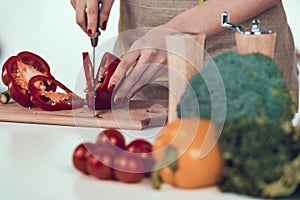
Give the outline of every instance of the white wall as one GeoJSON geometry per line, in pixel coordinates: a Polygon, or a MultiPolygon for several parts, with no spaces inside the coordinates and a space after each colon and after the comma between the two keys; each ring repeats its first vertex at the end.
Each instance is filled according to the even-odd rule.
{"type": "MultiPolygon", "coordinates": [[[[0,7],[0,68],[9,56],[14,55],[23,50],[28,50],[36,53],[40,55],[48,62],[51,67],[52,73],[56,78],[72,89],[75,85],[78,74],[82,68],[82,63],[81,52],[86,51],[91,51],[90,40],[83,31],[79,28],[75,22],[75,13],[68,0],[53,0],[49,1],[41,0],[1,0],[0,7]]],[[[284,2],[287,11],[288,19],[295,37],[295,43],[300,49],[300,28],[299,24],[300,14],[300,4],[299,0],[288,0],[284,2]]],[[[107,46],[101,46],[102,43],[112,37],[116,37],[119,12],[119,1],[116,0],[112,12],[110,21],[108,23],[108,30],[102,33],[99,48],[106,50],[107,46]]],[[[3,85],[0,81],[0,91],[5,89],[3,85]]]]}
{"type": "MultiPolygon", "coordinates": [[[[84,32],[79,27],[75,21],[75,13],[70,3],[70,0],[52,0],[48,1],[44,0],[10,0],[6,1],[0,0],[0,69],[7,58],[24,50],[28,50],[38,54],[46,60],[50,66],[53,75],[71,89],[75,87],[75,82],[78,74],[82,68],[82,52],[87,51],[91,52],[90,40],[84,32]]],[[[119,1],[116,0],[112,10],[111,18],[108,23],[108,31],[102,32],[97,49],[100,48],[102,42],[117,35],[117,27],[119,15],[119,1]]],[[[0,80],[0,91],[5,89],[0,80]]]]}
{"type": "Polygon", "coordinates": [[[296,47],[299,51],[300,49],[300,21],[299,23],[300,17],[300,1],[298,0],[283,0],[284,5],[286,10],[286,13],[288,18],[288,22],[292,30],[294,36],[296,47]]]}

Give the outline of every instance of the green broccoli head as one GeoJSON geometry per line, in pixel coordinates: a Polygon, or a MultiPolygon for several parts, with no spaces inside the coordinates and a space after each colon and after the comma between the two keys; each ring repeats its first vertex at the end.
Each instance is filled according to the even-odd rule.
{"type": "Polygon", "coordinates": [[[224,156],[228,161],[224,171],[225,178],[223,183],[220,184],[221,191],[234,192],[255,196],[263,196],[262,192],[266,184],[270,183],[279,179],[283,175],[284,165],[295,157],[294,151],[290,148],[291,142],[291,135],[285,135],[282,130],[271,120],[264,117],[258,117],[256,118],[244,116],[234,119],[230,119],[226,122],[220,138],[221,149],[224,156]]]}
{"type": "Polygon", "coordinates": [[[185,93],[181,98],[178,108],[178,114],[181,118],[186,117],[197,116],[203,118],[207,118],[215,122],[222,131],[219,140],[222,152],[224,156],[227,160],[227,164],[224,170],[225,181],[219,186],[223,191],[236,192],[254,196],[263,196],[265,186],[279,179],[284,175],[284,168],[285,164],[294,159],[299,152],[298,146],[292,137],[295,130],[292,126],[291,122],[296,110],[295,102],[293,101],[293,97],[282,78],[281,72],[277,64],[271,59],[260,54],[254,54],[242,55],[232,52],[228,52],[216,57],[205,65],[204,69],[193,77],[190,81],[185,93]]]}
{"type": "Polygon", "coordinates": [[[178,117],[198,116],[210,119],[217,124],[224,122],[224,119],[229,119],[239,117],[245,115],[253,117],[261,116],[265,115],[270,119],[276,122],[288,119],[292,119],[295,112],[295,107],[292,100],[291,94],[282,78],[281,72],[277,64],[271,59],[260,54],[253,54],[241,55],[234,52],[228,52],[216,57],[206,64],[203,70],[192,78],[185,93],[181,98],[178,108],[178,117]]]}

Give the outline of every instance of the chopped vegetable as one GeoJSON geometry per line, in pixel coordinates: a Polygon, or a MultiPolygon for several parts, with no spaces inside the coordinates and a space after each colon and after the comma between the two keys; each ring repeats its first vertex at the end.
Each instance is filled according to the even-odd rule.
{"type": "Polygon", "coordinates": [[[3,91],[5,92],[0,93],[0,102],[3,104],[7,104],[8,103],[10,99],[10,94],[9,96],[8,91],[3,91]]]}
{"type": "Polygon", "coordinates": [[[82,53],[83,59],[83,65],[85,73],[86,81],[86,90],[85,88],[87,104],[90,109],[110,109],[112,105],[112,91],[109,91],[107,87],[110,79],[112,75],[116,69],[120,61],[120,59],[115,56],[114,55],[107,52],[103,54],[98,72],[95,79],[91,76],[93,75],[92,70],[92,65],[88,52],[84,52],[82,53]],[[100,70],[105,70],[104,77],[99,77],[100,75],[100,70]]]}
{"type": "Polygon", "coordinates": [[[31,78],[36,75],[40,75],[51,76],[50,70],[49,66],[45,60],[39,56],[33,53],[26,51],[24,51],[17,54],[16,56],[12,56],[8,59],[7,59],[2,68],[2,78],[3,82],[8,88],[8,92],[12,99],[13,99],[21,105],[25,107],[29,107],[34,104],[30,101],[30,94],[28,90],[28,83],[31,78]]]}
{"type": "Polygon", "coordinates": [[[33,104],[45,110],[51,111],[64,110],[74,109],[83,107],[84,101],[64,85],[50,76],[48,77],[40,75],[36,75],[30,79],[28,85],[28,89],[30,93],[30,99],[33,104]],[[65,92],[55,92],[57,87],[63,89],[61,90],[65,92]]]}
{"type": "Polygon", "coordinates": [[[178,109],[179,117],[188,117],[195,116],[209,119],[215,122],[222,131],[219,141],[221,145],[221,149],[224,156],[227,160],[227,164],[224,171],[225,178],[220,187],[223,191],[241,193],[254,196],[267,197],[273,197],[288,196],[294,193],[300,182],[299,178],[293,180],[293,187],[282,187],[280,191],[274,185],[279,181],[282,186],[284,185],[283,181],[293,177],[300,172],[300,168],[294,168],[293,175],[286,172],[287,166],[291,166],[293,162],[299,154],[300,150],[300,142],[298,129],[292,126],[292,120],[296,110],[295,97],[289,90],[282,78],[281,72],[277,64],[271,59],[265,56],[258,54],[239,55],[233,52],[228,52],[216,57],[207,63],[203,70],[192,78],[186,92],[181,99],[178,109]]]}
{"type": "Polygon", "coordinates": [[[1,96],[1,102],[6,103],[10,97],[22,106],[27,107],[37,106],[45,110],[51,111],[73,109],[83,107],[84,101],[65,86],[53,77],[50,72],[50,67],[44,59],[36,54],[27,51],[23,51],[7,59],[2,68],[2,80],[4,84],[8,86],[8,90],[6,94],[1,96]],[[65,92],[56,92],[57,87],[61,88],[65,92]]]}

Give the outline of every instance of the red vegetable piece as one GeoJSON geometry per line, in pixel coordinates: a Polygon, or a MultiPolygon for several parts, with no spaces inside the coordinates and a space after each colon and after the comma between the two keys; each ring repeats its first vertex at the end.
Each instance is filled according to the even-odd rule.
{"type": "Polygon", "coordinates": [[[124,153],[120,155],[115,159],[114,164],[114,174],[115,178],[123,182],[128,183],[135,183],[140,182],[143,178],[145,174],[145,168],[143,160],[139,157],[134,155],[134,154],[128,152],[124,152],[124,153]]]}
{"type": "Polygon", "coordinates": [[[72,158],[73,164],[75,168],[83,173],[88,174],[89,172],[88,173],[86,162],[87,164],[87,159],[95,152],[96,146],[94,143],[86,142],[84,143],[82,143],[77,146],[74,151],[73,154],[72,158]]]}
{"type": "Polygon", "coordinates": [[[113,149],[114,147],[118,147],[114,149],[117,151],[123,149],[125,149],[125,139],[121,133],[118,130],[114,129],[106,129],[101,132],[100,133],[97,138],[96,143],[96,144],[104,146],[108,146],[108,147],[113,149]]]}
{"type": "MultiPolygon", "coordinates": [[[[83,52],[83,62],[85,73],[87,83],[87,87],[86,91],[87,93],[87,97],[88,107],[92,109],[107,109],[111,108],[112,98],[112,92],[108,91],[107,87],[110,79],[117,67],[120,62],[120,59],[115,56],[114,55],[107,52],[103,55],[102,60],[101,58],[100,68],[105,69],[106,69],[106,73],[104,75],[105,77],[101,80],[97,80],[98,78],[96,80],[96,84],[94,81],[94,77],[92,77],[91,68],[92,65],[89,57],[87,52],[83,52]],[[94,94],[91,90],[91,89],[94,83],[95,85],[95,95],[91,95],[94,94]],[[92,97],[94,96],[94,104],[90,102],[92,101],[92,97]]],[[[95,76],[98,77],[98,74],[95,76]]],[[[100,69],[98,72],[99,73],[100,69]]]]}
{"type": "Polygon", "coordinates": [[[89,174],[99,179],[112,179],[113,177],[113,165],[115,156],[115,152],[108,148],[101,148],[101,147],[97,149],[94,154],[87,158],[86,167],[87,170],[89,174]]]}
{"type": "Polygon", "coordinates": [[[112,92],[109,92],[107,88],[108,88],[109,81],[110,79],[117,67],[120,62],[119,58],[118,58],[112,54],[106,52],[102,58],[100,65],[100,67],[102,67],[105,69],[107,69],[104,79],[103,83],[99,82],[97,83],[96,88],[96,95],[95,108],[98,109],[106,109],[111,108],[111,106],[112,92]]]}
{"type": "Polygon", "coordinates": [[[38,76],[35,76],[30,79],[28,88],[31,95],[30,99],[34,104],[35,105],[45,110],[51,111],[64,110],[74,109],[83,107],[84,102],[80,97],[75,94],[69,89],[61,83],[53,78],[40,75],[36,75],[38,76]],[[56,86],[60,88],[66,92],[56,92],[48,89],[53,87],[56,86]]]}
{"type": "Polygon", "coordinates": [[[2,81],[5,85],[9,86],[8,85],[10,82],[10,78],[7,76],[9,76],[7,72],[7,67],[11,65],[12,63],[16,62],[16,56],[13,56],[11,57],[7,60],[6,61],[3,66],[2,69],[2,81]]]}
{"type": "Polygon", "coordinates": [[[31,78],[36,75],[40,75],[51,76],[49,66],[44,59],[37,55],[31,52],[23,51],[18,54],[17,56],[13,56],[8,59],[4,64],[2,70],[2,79],[4,84],[8,86],[8,92],[11,97],[17,102],[25,107],[29,107],[33,105],[30,99],[30,95],[28,89],[28,83],[31,78]]]}
{"type": "Polygon", "coordinates": [[[135,153],[148,153],[152,151],[152,146],[148,141],[141,139],[137,139],[132,141],[127,145],[127,151],[135,153]]]}
{"type": "Polygon", "coordinates": [[[135,140],[134,140],[127,145],[126,150],[129,152],[134,153],[143,160],[143,161],[145,165],[145,170],[148,172],[152,171],[154,161],[152,153],[152,146],[148,141],[141,139],[137,139],[135,140]]]}
{"type": "Polygon", "coordinates": [[[84,52],[82,53],[83,59],[83,63],[85,75],[86,81],[86,96],[87,104],[88,108],[93,109],[95,108],[95,100],[94,85],[94,81],[92,64],[90,59],[89,54],[88,52],[84,52]]]}

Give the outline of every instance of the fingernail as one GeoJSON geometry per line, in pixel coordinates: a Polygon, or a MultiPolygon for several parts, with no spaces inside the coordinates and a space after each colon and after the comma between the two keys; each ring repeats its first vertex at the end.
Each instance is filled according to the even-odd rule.
{"type": "Polygon", "coordinates": [[[127,103],[129,99],[125,97],[122,101],[122,104],[126,104],[127,103]]]}
{"type": "Polygon", "coordinates": [[[115,88],[115,84],[111,84],[108,89],[109,92],[112,92],[114,89],[115,88]]]}
{"type": "Polygon", "coordinates": [[[88,29],[87,34],[89,35],[87,36],[92,36],[92,29],[88,29]]]}
{"type": "Polygon", "coordinates": [[[120,104],[122,102],[122,98],[120,97],[119,97],[115,100],[115,104],[120,104]]]}
{"type": "Polygon", "coordinates": [[[106,30],[107,25],[107,21],[104,21],[102,24],[102,29],[105,30],[106,30]]]}

